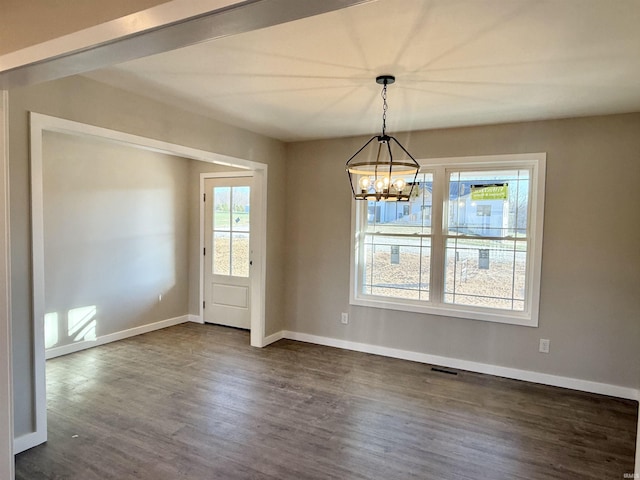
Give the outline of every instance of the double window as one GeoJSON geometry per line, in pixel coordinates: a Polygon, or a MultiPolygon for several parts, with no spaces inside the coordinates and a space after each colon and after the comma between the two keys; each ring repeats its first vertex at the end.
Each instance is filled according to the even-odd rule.
{"type": "Polygon", "coordinates": [[[541,259],[545,161],[545,154],[525,154],[421,161],[421,168],[409,202],[355,202],[353,221],[353,247],[351,290],[351,304],[533,326],[537,326],[541,259]]]}

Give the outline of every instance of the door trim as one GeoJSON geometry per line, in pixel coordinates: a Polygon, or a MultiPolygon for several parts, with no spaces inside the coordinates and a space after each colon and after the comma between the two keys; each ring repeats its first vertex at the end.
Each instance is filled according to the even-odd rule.
{"type": "MultiPolygon", "coordinates": [[[[34,355],[35,431],[13,440],[14,453],[19,453],[42,443],[47,440],[45,359],[44,336],[44,319],[45,307],[44,296],[45,274],[44,270],[43,177],[43,132],[48,131],[76,135],[90,136],[134,147],[201,161],[243,169],[245,173],[255,175],[256,183],[261,187],[262,219],[258,227],[265,237],[266,203],[266,185],[267,165],[259,162],[237,158],[118,131],[32,112],[30,118],[31,186],[31,200],[33,304],[33,341],[34,355]]],[[[265,255],[262,254],[260,275],[256,274],[256,278],[261,284],[256,287],[256,300],[252,299],[251,305],[260,315],[256,317],[255,330],[252,316],[252,346],[264,346],[265,317],[264,294],[266,282],[265,271],[265,255]]],[[[265,252],[266,238],[259,238],[261,252],[265,252]]]]}
{"type": "Polygon", "coordinates": [[[8,162],[8,92],[0,89],[0,252],[0,325],[0,478],[14,479],[13,438],[13,396],[12,363],[11,310],[10,285],[9,213],[8,162]]]}
{"type": "MultiPolygon", "coordinates": [[[[264,169],[245,172],[234,171],[230,172],[200,173],[200,199],[205,193],[205,180],[213,178],[224,178],[253,177],[254,201],[251,206],[251,230],[252,240],[255,239],[252,249],[253,253],[252,258],[253,263],[250,278],[250,314],[251,318],[250,325],[250,342],[253,347],[264,347],[269,343],[265,341],[265,302],[266,280],[266,229],[267,207],[267,170],[266,165],[264,169]]],[[[203,305],[205,284],[204,279],[204,256],[200,255],[200,270],[199,274],[200,286],[199,309],[200,321],[204,323],[203,305]]],[[[205,247],[205,214],[204,201],[200,201],[200,253],[205,247]]]]}

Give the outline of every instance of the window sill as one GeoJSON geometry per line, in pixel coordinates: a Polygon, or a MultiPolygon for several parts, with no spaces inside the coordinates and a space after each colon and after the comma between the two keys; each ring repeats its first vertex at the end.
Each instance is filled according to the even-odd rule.
{"type": "Polygon", "coordinates": [[[380,297],[371,296],[363,297],[357,297],[351,296],[349,305],[377,308],[391,310],[434,315],[499,323],[531,327],[538,327],[538,320],[537,315],[525,312],[517,312],[481,309],[471,307],[443,305],[425,304],[427,302],[407,300],[400,302],[390,301],[380,297]]]}

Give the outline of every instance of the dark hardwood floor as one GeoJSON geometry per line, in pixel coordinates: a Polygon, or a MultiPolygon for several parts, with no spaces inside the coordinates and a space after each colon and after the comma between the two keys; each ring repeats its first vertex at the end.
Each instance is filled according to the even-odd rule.
{"type": "Polygon", "coordinates": [[[27,480],[54,479],[168,479],[431,479],[438,480],[563,479],[621,479],[633,470],[637,413],[636,402],[466,372],[454,376],[432,371],[428,365],[285,340],[261,350],[249,347],[249,332],[209,325],[185,324],[48,361],[47,365],[49,442],[16,456],[16,478],[27,480]]]}

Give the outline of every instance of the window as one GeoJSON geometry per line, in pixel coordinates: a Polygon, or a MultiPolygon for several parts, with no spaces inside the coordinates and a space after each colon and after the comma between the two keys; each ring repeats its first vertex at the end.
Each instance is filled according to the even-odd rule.
{"type": "Polygon", "coordinates": [[[421,168],[410,202],[354,202],[351,304],[532,326],[537,326],[541,258],[544,193],[545,153],[431,160],[421,162],[421,168]]]}

